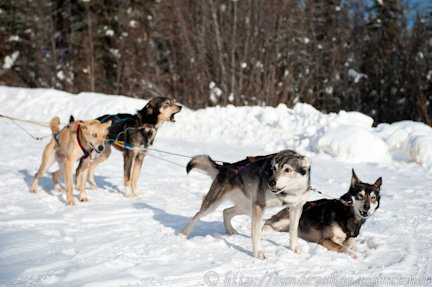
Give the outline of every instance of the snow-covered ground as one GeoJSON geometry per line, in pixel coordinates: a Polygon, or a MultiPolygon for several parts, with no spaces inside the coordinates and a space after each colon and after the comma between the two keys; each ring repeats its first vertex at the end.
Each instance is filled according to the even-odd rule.
{"type": "MultiPolygon", "coordinates": [[[[234,218],[234,224],[240,235],[226,236],[222,221],[222,207],[199,223],[188,241],[176,235],[197,210],[210,184],[209,178],[197,172],[186,175],[184,167],[188,159],[154,151],[145,159],[139,182],[140,197],[136,199],[124,198],[122,187],[122,156],[114,150],[110,159],[98,168],[96,178],[99,188],[87,191],[91,201],[71,207],[65,206],[64,196],[53,191],[50,173],[41,178],[37,195],[28,192],[32,177],[39,165],[43,148],[49,139],[37,143],[8,120],[0,118],[2,146],[0,154],[0,286],[409,286],[432,286],[432,280],[432,173],[432,129],[424,124],[408,121],[372,127],[372,119],[357,112],[342,112],[335,114],[323,114],[306,104],[298,104],[292,110],[282,105],[278,107],[211,108],[195,111],[184,109],[177,116],[177,122],[165,124],[159,131],[154,148],[187,155],[208,154],[217,160],[234,161],[249,155],[264,154],[290,148],[312,157],[312,185],[327,194],[338,197],[348,189],[352,167],[366,183],[383,176],[381,206],[375,214],[363,227],[359,239],[359,256],[355,261],[347,255],[330,252],[318,245],[300,240],[303,255],[297,255],[289,250],[287,234],[265,233],[263,243],[268,259],[260,262],[251,256],[250,219],[245,216],[234,218]]],[[[84,93],[77,95],[51,90],[0,87],[0,114],[47,122],[54,116],[59,116],[65,123],[71,114],[80,119],[90,119],[105,113],[132,112],[143,107],[146,101],[117,96],[84,93]]],[[[46,128],[23,124],[33,135],[42,136],[51,132],[46,128]]],[[[311,199],[321,198],[319,194],[312,194],[311,199]]],[[[267,211],[268,217],[279,209],[267,211]]]]}

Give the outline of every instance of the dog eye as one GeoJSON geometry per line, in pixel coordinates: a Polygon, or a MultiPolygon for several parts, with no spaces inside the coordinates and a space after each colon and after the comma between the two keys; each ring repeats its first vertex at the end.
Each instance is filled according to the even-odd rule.
{"type": "Polygon", "coordinates": [[[93,137],[97,137],[97,134],[95,133],[94,132],[93,137]]]}
{"type": "Polygon", "coordinates": [[[288,173],[292,171],[290,168],[286,168],[285,171],[286,172],[288,173]]]}

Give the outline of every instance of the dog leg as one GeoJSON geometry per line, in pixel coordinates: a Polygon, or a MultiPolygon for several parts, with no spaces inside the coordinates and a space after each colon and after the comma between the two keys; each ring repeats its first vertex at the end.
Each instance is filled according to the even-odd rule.
{"type": "Polygon", "coordinates": [[[290,242],[291,250],[295,253],[299,254],[301,253],[301,249],[298,243],[298,230],[299,222],[302,212],[303,206],[301,205],[299,206],[291,207],[289,208],[290,220],[289,230],[290,236],[290,242]]]}
{"type": "Polygon", "coordinates": [[[284,208],[279,212],[275,215],[271,217],[271,218],[265,221],[265,224],[263,228],[263,231],[267,231],[269,232],[273,231],[278,232],[289,232],[290,221],[289,208],[284,208]]]}
{"type": "Polygon", "coordinates": [[[348,254],[355,259],[357,256],[355,253],[347,249],[344,245],[337,243],[330,239],[321,239],[318,243],[323,246],[329,250],[334,251],[341,253],[346,253],[348,254]]]}
{"type": "Polygon", "coordinates": [[[180,235],[182,235],[187,238],[188,238],[190,233],[197,222],[203,217],[209,214],[215,210],[220,204],[223,201],[220,199],[216,199],[216,201],[209,200],[209,196],[210,192],[208,193],[201,206],[199,211],[195,214],[189,222],[183,229],[180,233],[180,235]]]}
{"type": "Polygon", "coordinates": [[[69,205],[73,205],[75,204],[73,196],[73,162],[71,158],[69,157],[67,157],[65,163],[65,175],[66,193],[67,199],[66,204],[69,205]]]}
{"type": "Polygon", "coordinates": [[[232,223],[232,218],[238,215],[241,215],[250,214],[250,212],[245,211],[241,209],[237,206],[232,206],[234,207],[228,208],[223,210],[223,219],[225,228],[229,236],[230,235],[238,234],[238,232],[233,228],[232,223]]]}
{"type": "Polygon", "coordinates": [[[30,192],[36,193],[37,191],[38,180],[49,168],[54,162],[55,159],[54,154],[55,143],[54,140],[51,140],[44,149],[42,157],[41,164],[38,170],[35,175],[31,185],[30,192]]]}
{"type": "Polygon", "coordinates": [[[261,234],[263,226],[263,217],[264,211],[263,207],[259,206],[258,204],[254,203],[252,207],[252,235],[253,253],[255,257],[261,260],[266,259],[265,254],[262,246],[261,239],[261,234]]]}
{"type": "Polygon", "coordinates": [[[81,186],[82,174],[84,171],[84,162],[88,159],[80,159],[79,162],[78,166],[75,172],[76,176],[76,186],[79,187],[81,186]]]}
{"type": "Polygon", "coordinates": [[[349,238],[345,241],[344,241],[343,245],[347,247],[347,248],[353,252],[357,252],[358,250],[356,238],[352,237],[349,238]]]}
{"type": "Polygon", "coordinates": [[[59,178],[63,177],[64,175],[64,164],[59,164],[60,166],[59,170],[55,171],[52,175],[52,179],[54,184],[54,190],[58,192],[62,192],[61,187],[59,183],[59,178]]]}
{"type": "Polygon", "coordinates": [[[132,195],[136,197],[140,194],[138,192],[137,189],[137,183],[138,179],[141,169],[144,158],[146,154],[140,153],[135,156],[134,164],[133,165],[131,179],[132,195]]]}
{"type": "Polygon", "coordinates": [[[131,150],[127,150],[123,152],[124,156],[124,182],[125,196],[127,197],[131,197],[133,196],[131,188],[131,171],[133,163],[134,157],[134,152],[130,151],[131,150]]]}
{"type": "Polygon", "coordinates": [[[104,150],[102,154],[94,160],[90,162],[90,164],[88,170],[88,180],[90,184],[90,188],[93,189],[97,189],[97,185],[94,178],[94,172],[97,166],[98,165],[104,161],[110,156],[111,152],[111,147],[110,145],[106,145],[104,150]]]}
{"type": "Polygon", "coordinates": [[[77,188],[80,192],[80,201],[83,202],[89,201],[86,195],[86,184],[88,172],[88,168],[91,162],[89,159],[84,159],[80,161],[80,165],[77,169],[77,176],[76,174],[77,180],[77,188]],[[79,169],[79,174],[78,172],[79,169]]]}

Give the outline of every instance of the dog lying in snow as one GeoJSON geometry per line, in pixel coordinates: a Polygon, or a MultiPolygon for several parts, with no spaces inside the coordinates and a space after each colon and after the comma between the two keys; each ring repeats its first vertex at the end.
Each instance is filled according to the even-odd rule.
{"type": "MultiPolygon", "coordinates": [[[[380,188],[382,184],[382,177],[378,178],[374,184],[362,183],[352,169],[352,177],[349,191],[338,200],[334,199],[322,199],[308,202],[303,206],[303,210],[299,224],[299,236],[308,241],[318,243],[330,250],[349,254],[355,258],[357,249],[356,244],[356,238],[359,234],[361,227],[372,214],[378,209],[380,202],[380,188]]],[[[284,209],[266,221],[264,226],[264,230],[269,231],[275,231],[288,232],[291,218],[289,207],[284,209]]]]}

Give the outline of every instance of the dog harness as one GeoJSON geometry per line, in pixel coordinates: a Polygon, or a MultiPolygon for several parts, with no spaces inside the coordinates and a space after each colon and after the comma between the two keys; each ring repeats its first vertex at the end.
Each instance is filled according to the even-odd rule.
{"type": "Polygon", "coordinates": [[[55,133],[54,132],[53,137],[58,145],[60,146],[59,140],[58,137],[58,133],[59,132],[55,133]]]}
{"type": "Polygon", "coordinates": [[[92,147],[90,150],[86,150],[82,145],[79,138],[80,124],[78,124],[77,129],[77,141],[79,146],[84,154],[83,155],[81,158],[81,159],[85,159],[88,158],[93,150],[92,147]]]}
{"type": "Polygon", "coordinates": [[[102,119],[98,120],[102,123],[103,123],[107,122],[109,119],[113,119],[115,120],[108,129],[109,130],[113,127],[119,124],[119,123],[127,121],[130,118],[128,117],[121,118],[120,116],[116,115],[106,115],[102,119]]]}
{"type": "MultiPolygon", "coordinates": [[[[112,139],[107,139],[106,144],[114,144],[114,148],[115,147],[120,150],[122,149],[126,149],[133,150],[139,147],[124,141],[110,138],[112,139]]],[[[146,124],[138,128],[132,128],[139,131],[143,138],[143,145],[138,148],[148,148],[150,145],[149,141],[148,136],[149,135],[144,132],[141,131],[146,129],[144,128],[154,129],[154,126],[150,124],[146,124]]]]}
{"type": "MultiPolygon", "coordinates": [[[[59,131],[55,133],[53,133],[53,137],[57,144],[60,146],[59,139],[58,140],[58,135],[60,131],[59,131]]],[[[68,128],[71,126],[69,125],[68,125],[63,128],[68,128]]]]}
{"type": "MultiPolygon", "coordinates": [[[[87,150],[83,147],[79,138],[80,125],[78,123],[77,130],[77,140],[78,144],[81,149],[83,153],[83,156],[79,159],[84,159],[88,158],[93,150],[94,149],[87,150]]],[[[60,143],[58,137],[58,133],[60,132],[57,132],[53,134],[53,137],[57,144],[60,146],[60,143]]],[[[66,128],[70,128],[70,125],[68,125],[64,127],[66,128]]]]}

